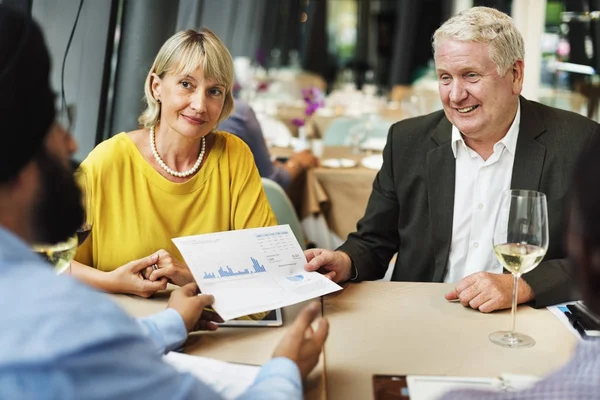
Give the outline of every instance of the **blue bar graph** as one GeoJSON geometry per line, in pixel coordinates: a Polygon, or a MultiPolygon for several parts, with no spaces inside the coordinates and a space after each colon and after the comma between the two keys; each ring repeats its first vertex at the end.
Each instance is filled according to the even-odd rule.
{"type": "Polygon", "coordinates": [[[209,279],[216,278],[215,274],[214,273],[210,273],[204,272],[203,280],[204,279],[209,279]]]}
{"type": "Polygon", "coordinates": [[[266,272],[266,270],[264,266],[260,264],[257,260],[251,257],[251,258],[255,272],[266,272]]]}
{"type": "Polygon", "coordinates": [[[252,271],[247,268],[243,270],[237,271],[233,271],[229,266],[221,267],[216,272],[204,272],[203,279],[217,279],[217,273],[220,278],[237,276],[254,274],[255,273],[261,273],[266,272],[266,268],[262,265],[254,258],[250,257],[253,265],[253,269],[252,271]]]}

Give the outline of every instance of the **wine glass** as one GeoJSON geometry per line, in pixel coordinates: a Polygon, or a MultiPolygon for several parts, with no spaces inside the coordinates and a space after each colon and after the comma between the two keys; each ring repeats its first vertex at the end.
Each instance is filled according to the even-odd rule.
{"type": "Polygon", "coordinates": [[[534,269],[542,260],[546,253],[549,241],[547,207],[547,202],[545,194],[535,191],[523,190],[507,190],[502,195],[500,206],[496,219],[493,240],[494,252],[500,263],[513,275],[514,281],[511,316],[512,316],[512,327],[510,331],[501,331],[490,334],[489,339],[494,343],[504,347],[516,348],[533,346],[536,342],[532,337],[515,332],[515,319],[517,303],[518,281],[521,275],[534,269]]]}
{"type": "Polygon", "coordinates": [[[361,144],[367,137],[368,131],[367,133],[368,126],[363,123],[360,123],[355,125],[349,129],[348,134],[346,141],[350,146],[353,154],[361,154],[361,144]]]}
{"type": "Polygon", "coordinates": [[[78,245],[79,246],[86,240],[90,233],[93,225],[93,211],[91,205],[91,198],[89,188],[89,184],[86,172],[80,168],[74,172],[74,177],[81,191],[84,211],[84,221],[81,226],[77,229],[78,245]]]}
{"type": "Polygon", "coordinates": [[[77,229],[76,233],[65,241],[53,244],[40,243],[32,245],[32,250],[36,253],[43,259],[53,266],[56,274],[69,274],[72,260],[76,253],[77,247],[83,243],[90,234],[93,223],[93,215],[91,207],[91,202],[87,176],[84,170],[78,169],[74,173],[74,178],[80,189],[82,196],[82,203],[84,210],[84,220],[81,226],[77,229]]]}
{"type": "Polygon", "coordinates": [[[70,273],[70,267],[72,259],[75,255],[78,244],[78,235],[74,235],[69,238],[66,241],[54,244],[36,244],[32,246],[32,250],[54,267],[56,274],[70,273]]]}

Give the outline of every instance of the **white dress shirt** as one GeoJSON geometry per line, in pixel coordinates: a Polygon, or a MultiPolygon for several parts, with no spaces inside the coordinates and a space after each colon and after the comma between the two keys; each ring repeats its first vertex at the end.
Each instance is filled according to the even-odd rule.
{"type": "Polygon", "coordinates": [[[512,173],[520,122],[520,103],[514,120],[506,135],[494,145],[492,155],[486,160],[466,145],[458,128],[452,126],[452,148],[456,161],[455,189],[452,239],[445,281],[451,283],[457,282],[466,276],[479,271],[502,273],[502,269],[493,252],[492,240],[496,215],[499,208],[502,192],[510,188],[512,173]]]}

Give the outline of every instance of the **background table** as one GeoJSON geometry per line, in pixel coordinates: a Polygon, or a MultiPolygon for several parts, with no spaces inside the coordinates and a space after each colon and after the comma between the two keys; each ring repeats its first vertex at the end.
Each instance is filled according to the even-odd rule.
{"type": "MultiPolygon", "coordinates": [[[[291,200],[301,220],[312,214],[324,214],[328,227],[343,241],[347,238],[348,234],[356,230],[356,223],[364,214],[368,200],[370,196],[374,179],[378,171],[366,168],[360,165],[360,161],[372,153],[362,152],[355,155],[350,148],[343,146],[325,146],[322,159],[333,158],[348,158],[357,162],[357,166],[350,168],[332,168],[320,167],[312,168],[306,172],[304,176],[296,180],[288,191],[291,200]]],[[[293,150],[286,148],[271,148],[272,153],[279,157],[289,157],[293,150]]]]}
{"type": "MultiPolygon", "coordinates": [[[[315,138],[323,138],[329,127],[337,118],[355,118],[358,122],[362,118],[367,118],[366,116],[346,115],[340,112],[329,115],[322,115],[317,112],[310,118],[308,126],[306,126],[307,131],[315,138]]],[[[306,105],[301,102],[299,105],[280,105],[277,109],[277,113],[273,116],[286,125],[294,137],[298,137],[298,128],[292,121],[295,119],[306,119],[305,115],[306,105]]],[[[382,119],[391,123],[399,121],[408,117],[407,113],[399,107],[391,108],[387,107],[381,109],[377,114],[382,119]]]]}
{"type": "MultiPolygon", "coordinates": [[[[231,362],[261,365],[270,360],[275,347],[286,332],[286,326],[292,323],[300,310],[307,302],[283,308],[283,315],[284,327],[268,327],[246,328],[223,327],[215,332],[200,332],[191,334],[183,349],[185,353],[231,362]]],[[[152,299],[146,299],[135,296],[121,295],[111,295],[131,316],[144,317],[161,311],[165,309],[171,289],[157,293],[152,299]]],[[[324,386],[324,365],[323,358],[309,376],[305,384],[304,392],[307,399],[318,399],[325,398],[324,386]]]]}
{"type": "Polygon", "coordinates": [[[323,210],[329,227],[340,239],[346,240],[348,234],[355,231],[358,220],[363,217],[372,189],[373,182],[378,171],[366,168],[360,165],[360,161],[369,154],[363,152],[359,154],[353,154],[350,148],[339,146],[329,146],[325,148],[323,159],[330,158],[348,158],[356,161],[358,166],[351,168],[329,168],[321,167],[315,168],[310,171],[322,187],[328,198],[328,202],[323,210]]]}
{"type": "Polygon", "coordinates": [[[510,310],[488,314],[465,308],[460,303],[445,301],[444,294],[453,287],[448,284],[385,282],[366,282],[349,285],[344,291],[325,297],[324,302],[324,315],[329,319],[331,328],[325,348],[328,399],[372,399],[372,374],[400,374],[474,376],[497,376],[503,373],[515,373],[541,376],[553,371],[569,359],[577,340],[548,310],[536,310],[524,305],[517,310],[517,331],[531,335],[537,341],[533,348],[517,349],[502,348],[490,342],[487,336],[493,331],[510,329],[510,310]]]}

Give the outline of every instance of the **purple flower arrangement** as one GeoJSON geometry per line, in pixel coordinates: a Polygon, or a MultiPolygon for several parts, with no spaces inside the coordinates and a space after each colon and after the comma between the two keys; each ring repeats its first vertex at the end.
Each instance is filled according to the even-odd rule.
{"type": "Polygon", "coordinates": [[[263,92],[267,91],[269,87],[269,84],[270,83],[262,81],[264,82],[260,82],[257,87],[257,92],[263,92]]]}
{"type": "Polygon", "coordinates": [[[302,92],[303,98],[306,105],[305,112],[305,118],[294,118],[292,121],[293,125],[300,127],[305,126],[308,119],[310,119],[317,109],[324,106],[324,96],[322,91],[314,87],[312,87],[307,89],[303,89],[302,92]]]}

